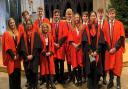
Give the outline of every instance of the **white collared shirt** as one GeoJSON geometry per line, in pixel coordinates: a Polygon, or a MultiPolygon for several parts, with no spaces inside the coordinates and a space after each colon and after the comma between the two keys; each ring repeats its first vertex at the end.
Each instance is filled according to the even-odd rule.
{"type": "Polygon", "coordinates": [[[76,28],[77,35],[79,35],[79,31],[77,27],[76,28]]]}
{"type": "Polygon", "coordinates": [[[100,20],[99,18],[98,20],[98,25],[102,24],[101,25],[101,29],[103,27],[103,23],[104,19],[100,20]]]}
{"type": "Polygon", "coordinates": [[[112,23],[111,25],[112,22],[114,27],[115,18],[113,21],[109,20],[109,25],[111,30],[112,25],[111,27],[112,23]]]}
{"type": "Polygon", "coordinates": [[[48,37],[45,38],[46,46],[48,46],[48,37]]]}
{"type": "Polygon", "coordinates": [[[83,20],[83,25],[88,25],[88,21],[84,22],[83,20]]]}

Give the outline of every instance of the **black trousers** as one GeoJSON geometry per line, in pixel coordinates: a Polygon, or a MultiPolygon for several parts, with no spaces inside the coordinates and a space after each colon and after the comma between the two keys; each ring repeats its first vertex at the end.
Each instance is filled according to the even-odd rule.
{"type": "Polygon", "coordinates": [[[38,73],[34,73],[33,70],[29,69],[28,72],[28,79],[29,87],[33,89],[36,89],[38,82],[38,73]]]}
{"type": "Polygon", "coordinates": [[[73,69],[73,74],[77,81],[78,83],[78,81],[82,81],[82,69],[79,65],[78,67],[73,69]]]}
{"type": "Polygon", "coordinates": [[[13,73],[9,75],[9,89],[21,89],[21,72],[19,68],[15,68],[13,73]]]}
{"type": "Polygon", "coordinates": [[[68,72],[68,78],[71,78],[72,76],[71,64],[67,64],[68,72]]]}
{"type": "Polygon", "coordinates": [[[101,53],[102,64],[103,68],[103,76],[102,74],[103,79],[106,79],[106,75],[105,66],[105,51],[104,49],[101,53]]]}
{"type": "Polygon", "coordinates": [[[55,73],[56,73],[55,77],[55,81],[62,82],[64,82],[64,60],[57,59],[56,58],[54,62],[55,64],[55,73]]]}
{"type": "Polygon", "coordinates": [[[27,61],[23,61],[23,63],[25,74],[27,81],[28,84],[29,73],[28,75],[29,67],[28,69],[29,62],[27,61]]]}
{"type": "Polygon", "coordinates": [[[90,74],[87,75],[88,78],[87,83],[88,89],[98,89],[98,84],[100,76],[101,75],[98,75],[96,64],[96,62],[92,62],[90,68],[91,66],[91,70],[90,74]]]}

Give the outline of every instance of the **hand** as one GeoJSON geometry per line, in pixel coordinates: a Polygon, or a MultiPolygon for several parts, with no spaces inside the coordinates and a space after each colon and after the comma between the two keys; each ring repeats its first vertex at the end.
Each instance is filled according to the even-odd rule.
{"type": "Polygon", "coordinates": [[[18,59],[17,58],[17,56],[14,56],[14,60],[18,59]]]}
{"type": "Polygon", "coordinates": [[[114,54],[116,52],[116,48],[111,48],[113,49],[110,49],[109,53],[112,54],[114,54]]]}
{"type": "Polygon", "coordinates": [[[48,52],[47,51],[46,56],[50,56],[50,52],[48,52]]]}
{"type": "Polygon", "coordinates": [[[76,48],[78,47],[78,45],[74,43],[71,44],[76,48]]]}
{"type": "Polygon", "coordinates": [[[58,48],[60,47],[60,45],[56,43],[54,43],[55,47],[58,48]]]}
{"type": "Polygon", "coordinates": [[[27,56],[28,60],[32,60],[33,56],[34,55],[29,55],[27,56]]]}

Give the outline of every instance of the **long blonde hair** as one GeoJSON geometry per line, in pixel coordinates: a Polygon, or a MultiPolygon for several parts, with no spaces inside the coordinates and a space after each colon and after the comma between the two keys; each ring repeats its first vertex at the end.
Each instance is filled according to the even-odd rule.
{"type": "MultiPolygon", "coordinates": [[[[11,17],[8,19],[7,26],[7,30],[12,36],[13,34],[13,33],[11,29],[10,28],[10,24],[9,24],[12,19],[14,22],[16,21],[11,17]]],[[[16,33],[17,36],[18,31],[15,23],[15,29],[16,33]]]]}
{"type": "MultiPolygon", "coordinates": [[[[77,16],[78,15],[79,16],[79,27],[78,27],[78,30],[83,30],[82,20],[80,16],[78,13],[76,13],[74,14],[74,20],[76,15],[77,16]]],[[[73,28],[75,28],[76,27],[76,23],[74,22],[74,25],[73,28]]],[[[74,21],[75,21],[75,20],[74,21]]]]}

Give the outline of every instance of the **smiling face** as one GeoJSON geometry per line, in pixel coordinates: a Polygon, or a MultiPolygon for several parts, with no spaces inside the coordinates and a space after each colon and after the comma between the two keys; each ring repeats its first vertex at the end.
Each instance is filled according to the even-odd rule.
{"type": "Polygon", "coordinates": [[[25,21],[26,21],[30,20],[30,16],[29,13],[24,13],[23,17],[25,21]]]}
{"type": "Polygon", "coordinates": [[[29,31],[33,30],[32,29],[32,24],[30,20],[29,19],[26,23],[26,29],[29,31]]]}
{"type": "Polygon", "coordinates": [[[10,18],[8,22],[8,25],[10,29],[15,29],[16,27],[15,22],[13,18],[10,18]]]}
{"type": "Polygon", "coordinates": [[[65,15],[67,20],[71,20],[73,16],[73,13],[72,8],[71,10],[70,8],[66,10],[66,15],[65,15]]]}
{"type": "Polygon", "coordinates": [[[38,9],[38,12],[39,18],[42,18],[44,14],[43,9],[38,9]]]}
{"type": "Polygon", "coordinates": [[[86,22],[88,21],[88,15],[84,14],[82,17],[83,21],[86,22]]]}
{"type": "Polygon", "coordinates": [[[54,13],[53,17],[55,22],[57,22],[60,18],[60,13],[56,12],[57,13],[54,13]]]}
{"type": "Polygon", "coordinates": [[[115,11],[110,11],[108,14],[108,16],[110,20],[114,20],[116,15],[115,11]]]}
{"type": "Polygon", "coordinates": [[[42,31],[45,35],[46,34],[49,32],[49,26],[47,24],[43,24],[42,27],[42,31]]]}
{"type": "Polygon", "coordinates": [[[91,12],[90,16],[90,20],[91,22],[95,22],[97,17],[96,13],[95,12],[91,12]]]}
{"type": "Polygon", "coordinates": [[[102,12],[98,12],[98,17],[101,21],[103,19],[104,13],[102,12]]]}
{"type": "Polygon", "coordinates": [[[74,22],[75,24],[79,24],[80,22],[80,15],[79,14],[75,14],[74,18],[74,22]]]}

